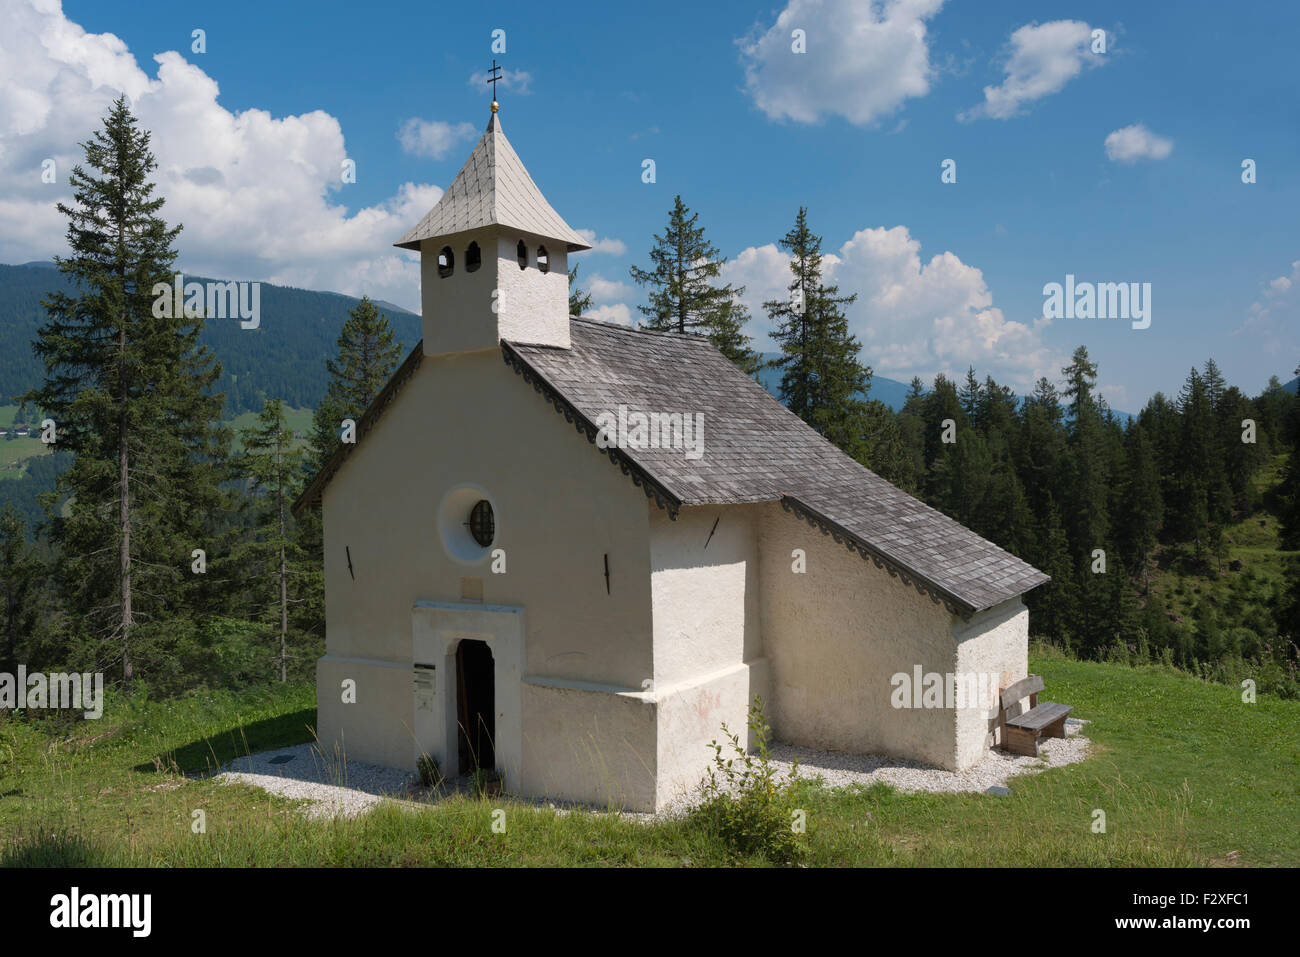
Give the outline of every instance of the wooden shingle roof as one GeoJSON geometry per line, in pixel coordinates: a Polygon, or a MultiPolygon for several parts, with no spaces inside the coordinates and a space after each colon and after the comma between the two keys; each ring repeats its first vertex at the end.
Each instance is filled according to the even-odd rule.
{"type": "Polygon", "coordinates": [[[423,239],[445,237],[490,225],[500,225],[545,238],[565,242],[568,252],[592,248],[549,204],[505,136],[494,112],[485,131],[456,177],[431,211],[394,245],[419,251],[423,239]]]}
{"type": "Polygon", "coordinates": [[[704,414],[703,456],[693,461],[673,448],[630,448],[602,450],[670,514],[685,506],[774,501],[957,614],[967,616],[1019,595],[1049,580],[1048,576],[863,467],[813,430],[700,336],[647,332],[589,320],[571,320],[571,349],[502,341],[503,359],[594,442],[601,413],[617,414],[619,405],[641,412],[704,414]]]}

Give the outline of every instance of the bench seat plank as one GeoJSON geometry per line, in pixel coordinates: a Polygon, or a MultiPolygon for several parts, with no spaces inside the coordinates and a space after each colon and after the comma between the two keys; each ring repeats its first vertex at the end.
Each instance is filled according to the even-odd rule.
{"type": "Polygon", "coordinates": [[[1029,731],[1036,732],[1068,716],[1074,708],[1053,702],[1045,702],[1018,716],[1006,719],[1007,725],[1029,731]]]}

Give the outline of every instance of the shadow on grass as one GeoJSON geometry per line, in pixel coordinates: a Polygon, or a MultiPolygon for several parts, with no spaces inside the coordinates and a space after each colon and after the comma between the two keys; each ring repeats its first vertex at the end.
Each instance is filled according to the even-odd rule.
{"type": "Polygon", "coordinates": [[[0,856],[0,868],[61,867],[95,867],[104,865],[103,854],[78,834],[61,828],[40,827],[5,847],[0,856]]]}
{"type": "Polygon", "coordinates": [[[171,768],[186,774],[213,770],[236,758],[259,752],[314,741],[315,708],[308,708],[234,727],[161,753],[151,762],[135,765],[133,771],[150,772],[171,768]]]}

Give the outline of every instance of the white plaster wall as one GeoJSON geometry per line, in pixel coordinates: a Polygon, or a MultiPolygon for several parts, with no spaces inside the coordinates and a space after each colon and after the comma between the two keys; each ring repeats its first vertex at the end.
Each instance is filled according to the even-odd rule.
{"type": "MultiPolygon", "coordinates": [[[[351,756],[395,766],[414,766],[412,609],[417,601],[460,602],[462,577],[480,581],[484,603],[526,608],[525,675],[580,680],[638,690],[653,674],[648,502],[644,494],[503,362],[498,348],[474,354],[427,358],[323,491],[327,653],[318,672],[319,735],[328,742],[347,731],[351,756]],[[464,564],[444,551],[435,515],[445,489],[468,482],[487,490],[496,504],[497,545],[506,551],[506,574],[492,574],[490,557],[464,564]],[[336,705],[342,659],[353,659],[344,670],[358,679],[358,705],[336,705]],[[612,593],[606,594],[604,554],[609,554],[612,593]],[[350,549],[355,579],[349,573],[346,549],[350,549]],[[405,670],[401,681],[393,677],[393,667],[405,670]]],[[[552,774],[563,777],[565,756],[525,753],[524,762],[553,762],[552,774]]],[[[641,743],[653,761],[653,738],[641,743]]]]}
{"type": "Polygon", "coordinates": [[[523,763],[521,794],[581,801],[618,809],[652,812],[656,806],[656,709],[652,698],[632,689],[578,682],[557,682],[552,679],[529,678],[522,684],[523,736],[523,763]]]}
{"type": "Polygon", "coordinates": [[[658,705],[658,802],[661,807],[680,795],[692,791],[703,779],[714,757],[709,742],[723,739],[722,723],[740,735],[741,744],[752,746],[747,727],[747,709],[755,694],[767,697],[767,663],[763,657],[759,619],[756,511],[753,506],[682,507],[675,522],[656,509],[650,512],[654,653],[654,695],[658,705]]]}
{"type": "Polygon", "coordinates": [[[657,507],[650,510],[651,586],[653,601],[654,675],[656,687],[708,674],[762,655],[758,618],[758,551],[754,506],[681,507],[675,521],[657,507]]]}
{"type": "Polygon", "coordinates": [[[654,694],[658,708],[657,768],[658,774],[657,809],[662,809],[680,796],[692,794],[705,778],[714,760],[714,752],[709,745],[714,740],[723,745],[724,759],[737,756],[723,735],[722,724],[738,735],[741,745],[752,751],[753,743],[747,729],[748,708],[755,695],[767,696],[769,679],[767,658],[757,658],[749,662],[736,664],[711,674],[699,676],[667,686],[657,686],[654,694]]]}
{"type": "Polygon", "coordinates": [[[891,704],[891,677],[896,673],[911,674],[917,664],[926,672],[953,673],[957,657],[950,613],[938,605],[772,502],[759,505],[760,590],[763,645],[771,667],[772,698],[768,717],[779,740],[799,745],[857,753],[884,753],[921,760],[950,769],[958,764],[954,710],[942,709],[895,709],[891,704]],[[803,575],[792,572],[792,549],[805,550],[808,570],[803,575]]]}
{"type": "Polygon", "coordinates": [[[520,232],[490,227],[421,241],[421,294],[425,354],[429,356],[488,349],[502,340],[570,347],[566,244],[520,232]],[[454,268],[450,277],[438,276],[437,257],[444,245],[453,248],[454,268]],[[479,243],[482,265],[472,274],[465,267],[465,253],[472,240],[479,243]],[[527,268],[520,270],[516,256],[517,241],[523,239],[530,255],[527,268]],[[537,267],[537,249],[542,244],[547,248],[550,267],[544,274],[537,267]]]}
{"type": "MultiPolygon", "coordinates": [[[[1028,610],[1018,596],[974,616],[968,622],[953,616],[953,633],[957,646],[957,666],[959,674],[989,675],[997,690],[1027,676],[1028,610]]],[[[967,767],[978,762],[995,743],[998,729],[997,702],[995,698],[987,708],[960,709],[957,713],[957,767],[967,767]]]]}
{"type": "Polygon", "coordinates": [[[421,293],[424,352],[427,356],[487,349],[495,346],[499,340],[497,317],[492,311],[493,291],[497,286],[498,261],[496,256],[497,242],[496,229],[480,229],[459,234],[449,238],[424,239],[421,244],[421,293]],[[472,241],[478,241],[483,264],[472,274],[465,269],[465,252],[472,241]],[[439,276],[437,269],[438,253],[446,245],[453,250],[453,273],[446,277],[439,276]]]}
{"type": "Polygon", "coordinates": [[[505,231],[498,238],[499,337],[509,341],[560,346],[566,348],[570,347],[569,290],[566,248],[564,243],[535,236],[505,231]],[[524,239],[528,253],[528,266],[520,270],[516,256],[517,242],[524,239]],[[543,274],[537,267],[538,247],[543,245],[548,249],[549,271],[543,274]]]}
{"type": "Polygon", "coordinates": [[[367,657],[327,654],[317,662],[317,737],[327,755],[399,768],[413,768],[412,751],[415,739],[412,668],[410,662],[377,660],[367,657]],[[343,683],[349,680],[354,683],[355,703],[343,703],[343,683]]]}

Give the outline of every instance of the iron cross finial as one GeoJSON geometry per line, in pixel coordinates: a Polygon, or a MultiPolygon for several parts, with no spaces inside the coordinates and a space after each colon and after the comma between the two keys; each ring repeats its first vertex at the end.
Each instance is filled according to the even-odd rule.
{"type": "Polygon", "coordinates": [[[486,82],[492,84],[493,88],[492,94],[493,102],[496,102],[496,84],[502,79],[501,75],[501,67],[497,65],[494,58],[492,67],[486,82]]]}

